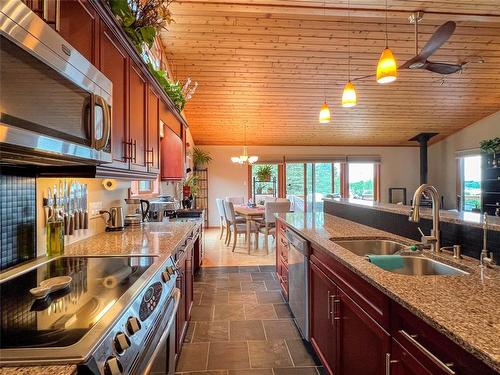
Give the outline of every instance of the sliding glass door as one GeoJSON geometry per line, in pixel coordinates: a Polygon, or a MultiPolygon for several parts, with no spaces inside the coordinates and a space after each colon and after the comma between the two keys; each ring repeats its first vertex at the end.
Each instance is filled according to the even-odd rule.
{"type": "Polygon", "coordinates": [[[374,180],[375,172],[375,165],[372,163],[348,163],[348,178],[349,198],[368,200],[373,201],[375,196],[375,184],[374,180]]]}
{"type": "Polygon", "coordinates": [[[286,163],[286,167],[285,171],[286,177],[285,181],[286,185],[286,197],[291,201],[292,205],[292,209],[295,211],[305,211],[306,207],[306,171],[304,163],[286,163]]]}

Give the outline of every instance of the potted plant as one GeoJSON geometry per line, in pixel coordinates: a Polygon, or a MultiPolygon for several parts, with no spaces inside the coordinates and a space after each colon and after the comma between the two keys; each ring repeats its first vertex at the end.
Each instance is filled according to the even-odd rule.
{"type": "Polygon", "coordinates": [[[210,153],[201,149],[202,148],[194,147],[192,153],[193,162],[195,170],[199,170],[208,165],[212,160],[213,159],[210,153]]]}
{"type": "MultiPolygon", "coordinates": [[[[500,137],[495,137],[495,138],[484,140],[480,142],[480,146],[481,150],[487,154],[492,154],[492,159],[491,164],[493,167],[497,167],[496,152],[500,151],[500,137]]],[[[488,163],[490,162],[488,159],[488,163]]]]}
{"type": "Polygon", "coordinates": [[[142,54],[144,45],[151,48],[158,32],[162,29],[166,29],[167,25],[172,22],[172,16],[168,8],[172,0],[108,0],[112,12],[140,54],[142,54]]]}
{"type": "Polygon", "coordinates": [[[264,182],[268,182],[271,180],[272,172],[272,166],[270,165],[260,165],[257,169],[256,173],[256,177],[258,181],[264,182]]]}

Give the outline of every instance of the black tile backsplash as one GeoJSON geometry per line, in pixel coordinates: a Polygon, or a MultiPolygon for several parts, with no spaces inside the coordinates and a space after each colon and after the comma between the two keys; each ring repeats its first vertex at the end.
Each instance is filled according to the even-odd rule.
{"type": "MultiPolygon", "coordinates": [[[[408,216],[395,213],[356,206],[343,204],[329,201],[324,201],[324,212],[382,230],[418,241],[420,241],[421,237],[417,228],[420,227],[425,234],[430,234],[432,227],[432,220],[421,218],[420,223],[415,223],[408,221],[408,216]]],[[[483,231],[481,228],[460,224],[451,223],[440,221],[441,237],[441,246],[451,246],[459,243],[462,247],[462,254],[479,259],[480,253],[483,247],[483,231]]],[[[487,244],[488,250],[493,252],[496,260],[500,259],[500,231],[489,230],[487,236],[487,244]]]]}
{"type": "Polygon", "coordinates": [[[34,177],[20,176],[5,174],[3,170],[0,176],[0,250],[1,254],[0,265],[0,271],[7,268],[36,257],[36,181],[34,177]]]}

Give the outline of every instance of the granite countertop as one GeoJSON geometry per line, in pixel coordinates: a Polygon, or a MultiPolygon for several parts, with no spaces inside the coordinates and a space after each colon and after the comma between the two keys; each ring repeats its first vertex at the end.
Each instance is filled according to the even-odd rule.
{"type": "MultiPolygon", "coordinates": [[[[140,227],[134,228],[128,228],[123,231],[101,233],[65,247],[65,255],[71,255],[148,255],[163,254],[170,255],[182,244],[185,237],[200,224],[196,222],[166,223],[148,223],[140,227]]],[[[0,375],[37,375],[41,374],[62,375],[71,375],[76,373],[76,365],[54,365],[52,366],[32,366],[10,367],[0,367],[0,375]]]]}
{"type": "Polygon", "coordinates": [[[325,250],[337,260],[391,298],[405,307],[465,349],[500,372],[500,267],[488,268],[481,274],[478,260],[466,257],[457,261],[447,254],[429,256],[454,265],[467,271],[470,275],[458,276],[413,276],[391,273],[372,264],[365,259],[334,243],[331,239],[366,238],[388,238],[400,240],[411,245],[414,241],[386,232],[327,214],[322,213],[293,213],[281,214],[277,217],[310,241],[325,250]]]}
{"type": "MultiPolygon", "coordinates": [[[[371,201],[367,201],[359,199],[343,198],[324,198],[325,201],[368,208],[383,211],[407,215],[408,216],[412,206],[371,201]]],[[[482,228],[483,224],[483,215],[479,213],[451,211],[447,210],[440,210],[440,221],[458,224],[463,224],[482,228]]],[[[488,216],[488,228],[491,230],[500,231],[500,217],[488,216]]],[[[432,208],[422,207],[420,209],[420,216],[427,219],[432,219],[432,208]]]]}

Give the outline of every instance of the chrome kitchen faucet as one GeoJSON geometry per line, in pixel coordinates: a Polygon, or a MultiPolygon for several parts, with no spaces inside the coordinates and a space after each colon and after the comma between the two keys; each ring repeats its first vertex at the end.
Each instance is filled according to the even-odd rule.
{"type": "Polygon", "coordinates": [[[431,231],[431,236],[425,236],[419,227],[419,230],[422,236],[421,241],[424,245],[430,244],[430,249],[435,252],[440,252],[440,226],[439,222],[440,218],[439,214],[440,206],[440,200],[438,191],[434,186],[427,184],[421,184],[414,193],[412,208],[409,217],[409,221],[417,223],[420,221],[420,202],[422,193],[429,193],[432,200],[432,213],[433,227],[431,231]]]}

